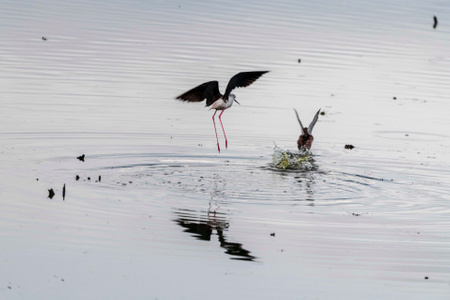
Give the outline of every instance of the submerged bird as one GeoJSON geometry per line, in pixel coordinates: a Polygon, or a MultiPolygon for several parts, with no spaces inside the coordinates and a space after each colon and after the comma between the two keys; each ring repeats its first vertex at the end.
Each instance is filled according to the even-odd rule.
{"type": "Polygon", "coordinates": [[[252,72],[242,72],[235,75],[230,79],[223,95],[219,92],[219,85],[218,81],[212,81],[206,82],[192,89],[175,98],[177,99],[189,102],[200,102],[206,99],[206,106],[210,106],[210,109],[216,109],[212,117],[216,136],[218,150],[220,153],[220,148],[217,133],[216,126],[214,118],[218,110],[222,111],[219,116],[219,120],[222,128],[225,139],[225,146],[227,149],[227,139],[221,119],[221,117],[225,110],[231,107],[234,102],[240,104],[236,99],[235,95],[231,93],[234,88],[246,87],[250,85],[263,75],[270,71],[254,71],[252,72]]]}
{"type": "Polygon", "coordinates": [[[302,130],[302,134],[299,137],[298,142],[297,140],[298,148],[299,150],[304,151],[308,150],[311,148],[314,138],[312,135],[312,131],[315,125],[318,120],[320,109],[318,110],[309,126],[310,127],[304,127],[295,108],[294,109],[295,113],[298,121],[302,130]]]}

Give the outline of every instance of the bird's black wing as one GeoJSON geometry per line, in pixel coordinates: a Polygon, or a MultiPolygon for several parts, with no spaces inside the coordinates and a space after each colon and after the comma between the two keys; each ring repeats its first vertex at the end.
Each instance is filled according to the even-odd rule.
{"type": "Polygon", "coordinates": [[[235,75],[231,78],[227,85],[225,93],[223,97],[226,101],[227,100],[229,95],[234,88],[245,87],[249,86],[265,73],[270,72],[268,71],[256,71],[252,72],[242,72],[235,75]]]}
{"type": "Polygon", "coordinates": [[[200,102],[206,99],[206,106],[210,106],[213,103],[218,99],[222,97],[222,95],[219,90],[219,86],[218,81],[211,81],[202,84],[192,89],[175,98],[183,101],[192,102],[200,102]]]}

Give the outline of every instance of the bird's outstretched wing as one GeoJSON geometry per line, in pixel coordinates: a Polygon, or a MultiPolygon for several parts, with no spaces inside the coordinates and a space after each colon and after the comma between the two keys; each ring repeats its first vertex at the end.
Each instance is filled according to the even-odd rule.
{"type": "Polygon", "coordinates": [[[320,108],[317,113],[315,115],[313,119],[308,128],[308,134],[312,134],[312,131],[315,125],[318,120],[318,119],[320,112],[320,108]]]}
{"type": "Polygon", "coordinates": [[[202,84],[192,89],[175,98],[183,101],[192,102],[200,102],[206,99],[206,106],[210,106],[212,104],[217,100],[222,97],[222,95],[219,90],[219,86],[218,81],[211,81],[202,84]]]}
{"type": "Polygon", "coordinates": [[[253,72],[242,72],[235,75],[229,80],[225,93],[223,97],[226,101],[227,100],[229,95],[233,89],[241,87],[246,87],[250,85],[254,82],[265,73],[270,72],[268,71],[255,71],[253,72]]]}
{"type": "Polygon", "coordinates": [[[295,112],[296,116],[301,128],[301,129],[303,133],[304,128],[298,114],[297,110],[294,108],[293,108],[295,112]]]}

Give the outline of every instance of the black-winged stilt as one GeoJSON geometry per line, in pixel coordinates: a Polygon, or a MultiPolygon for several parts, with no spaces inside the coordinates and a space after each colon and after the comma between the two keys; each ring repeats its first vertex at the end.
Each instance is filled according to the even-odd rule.
{"type": "Polygon", "coordinates": [[[212,81],[206,82],[184,93],[176,98],[183,101],[192,102],[200,102],[206,99],[206,106],[210,106],[210,109],[216,109],[212,117],[217,141],[218,150],[220,153],[220,148],[217,133],[216,126],[214,118],[218,110],[222,110],[219,116],[219,118],[225,139],[225,145],[227,149],[227,139],[221,119],[221,117],[225,110],[231,107],[234,101],[239,104],[235,95],[231,93],[234,88],[246,87],[250,85],[254,82],[261,76],[270,71],[254,71],[252,72],[242,72],[235,75],[229,80],[224,94],[222,95],[219,90],[219,85],[218,81],[212,81]]]}
{"type": "Polygon", "coordinates": [[[295,113],[298,121],[302,130],[302,134],[299,137],[298,141],[297,142],[299,151],[300,150],[305,151],[310,149],[312,145],[314,138],[312,134],[312,131],[315,125],[318,120],[320,109],[318,110],[309,126],[310,127],[304,127],[295,108],[294,109],[295,113]]]}

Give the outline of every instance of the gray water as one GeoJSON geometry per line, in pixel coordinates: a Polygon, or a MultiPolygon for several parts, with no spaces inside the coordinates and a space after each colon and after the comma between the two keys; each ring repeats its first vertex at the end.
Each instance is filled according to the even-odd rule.
{"type": "Polygon", "coordinates": [[[444,299],[450,297],[450,144],[449,140],[450,8],[445,1],[284,1],[172,2],[158,1],[0,1],[0,205],[0,299],[444,299]],[[173,98],[201,83],[217,79],[223,92],[229,78],[240,71],[271,70],[248,88],[234,90],[241,105],[234,105],[222,118],[229,141],[227,150],[218,127],[222,151],[218,154],[211,112],[201,103],[183,103],[173,98]],[[324,111],[314,129],[314,168],[310,171],[281,171],[271,166],[274,145],[294,151],[300,130],[292,108],[298,109],[302,121],[308,125],[318,108],[324,111]],[[47,198],[49,188],[56,192],[52,199],[47,198]],[[433,30],[433,14],[440,22],[433,30]],[[347,143],[356,146],[352,151],[344,148],[347,143]],[[75,159],[85,153],[85,162],[75,159]]]}

